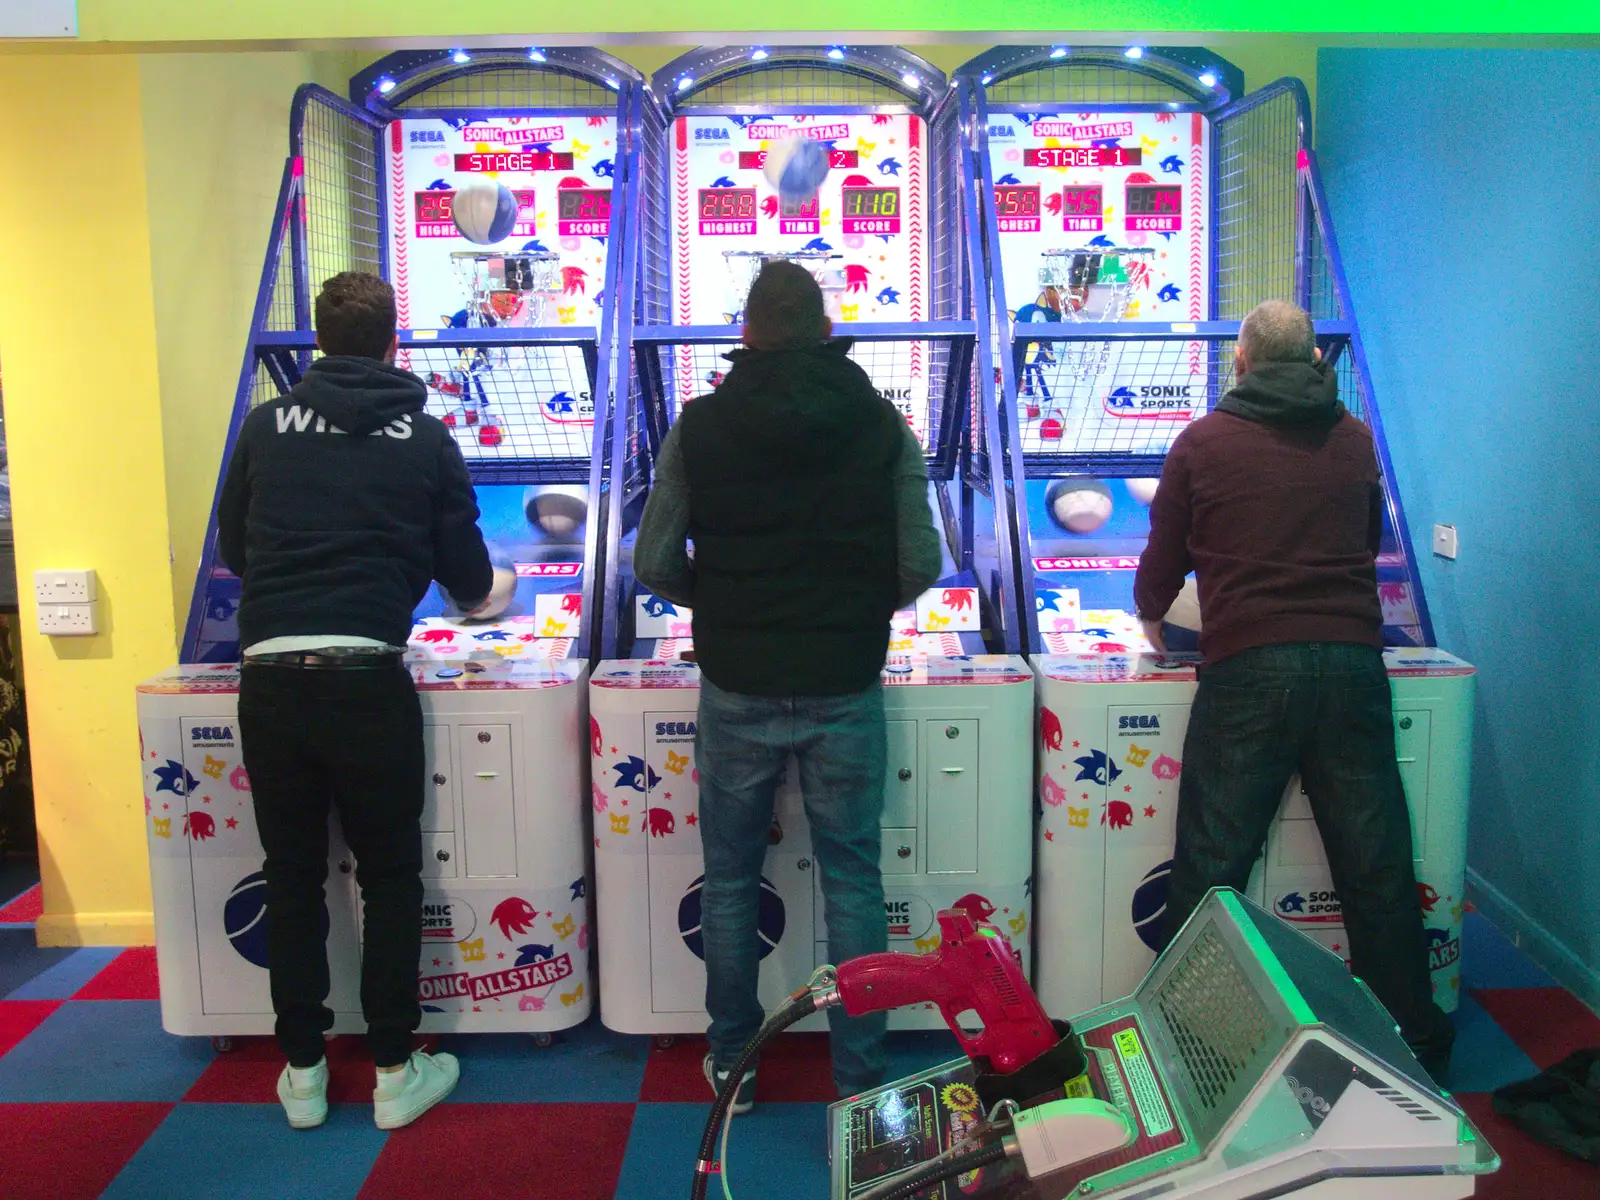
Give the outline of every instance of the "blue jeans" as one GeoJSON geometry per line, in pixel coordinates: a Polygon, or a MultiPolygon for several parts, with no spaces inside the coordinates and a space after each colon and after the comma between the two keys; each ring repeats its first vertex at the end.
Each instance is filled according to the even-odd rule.
{"type": "MultiPolygon", "coordinates": [[[[707,973],[708,1034],[716,1066],[728,1070],[766,1018],[758,996],[759,947],[756,909],[777,790],[792,754],[796,762],[824,899],[831,960],[836,963],[887,949],[884,897],[879,862],[887,748],[882,687],[840,696],[751,696],[724,691],[702,677],[696,750],[700,782],[700,828],[706,864],[702,892],[702,933],[707,973]]],[[[830,1010],[834,1082],[844,1096],[877,1086],[884,1078],[886,1013],[853,1019],[837,1008],[830,1010]]]]}
{"type": "Polygon", "coordinates": [[[1413,870],[1411,826],[1396,757],[1390,684],[1379,649],[1355,644],[1296,643],[1252,648],[1202,668],[1187,730],[1177,816],[1177,842],[1167,898],[1166,937],[1171,938],[1213,885],[1244,890],[1291,776],[1301,773],[1342,909],[1353,970],[1384,1004],[1427,1067],[1447,1057],[1454,1036],[1447,1017],[1433,1002],[1422,916],[1413,870]]]}

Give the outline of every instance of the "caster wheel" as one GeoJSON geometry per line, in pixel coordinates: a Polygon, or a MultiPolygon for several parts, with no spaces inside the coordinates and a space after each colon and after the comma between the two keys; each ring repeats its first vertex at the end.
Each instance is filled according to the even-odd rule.
{"type": "Polygon", "coordinates": [[[659,1050],[669,1050],[677,1044],[678,1038],[674,1035],[657,1035],[653,1040],[654,1047],[659,1050]]]}
{"type": "Polygon", "coordinates": [[[218,1053],[228,1053],[234,1050],[234,1043],[232,1038],[227,1036],[216,1036],[211,1039],[212,1048],[218,1053]]]}
{"type": "Polygon", "coordinates": [[[552,1034],[548,1032],[536,1032],[531,1035],[535,1046],[541,1048],[549,1048],[553,1043],[554,1039],[552,1034]]]}

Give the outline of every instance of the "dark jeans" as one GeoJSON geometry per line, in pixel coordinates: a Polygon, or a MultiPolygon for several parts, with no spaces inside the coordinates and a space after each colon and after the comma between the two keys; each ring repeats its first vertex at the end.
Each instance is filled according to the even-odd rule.
{"type": "MultiPolygon", "coordinates": [[[[878,684],[861,693],[826,697],[768,697],[730,693],[702,679],[696,747],[700,784],[700,825],[706,867],[702,891],[702,932],[707,973],[708,1034],[716,1066],[728,1070],[766,1017],[758,996],[759,945],[757,923],[761,873],[767,850],[776,794],[791,754],[795,756],[825,907],[832,963],[887,949],[887,930],[879,859],[887,750],[883,694],[878,684]]],[[[852,1018],[836,1007],[829,1011],[834,1082],[844,1096],[877,1086],[884,1077],[886,1013],[852,1018]]]]}
{"type": "Polygon", "coordinates": [[[344,835],[355,858],[364,911],[361,998],[371,1052],[378,1067],[399,1065],[408,1058],[420,1016],[416,982],[421,930],[421,815],[424,797],[424,746],[420,704],[408,673],[394,659],[379,667],[325,669],[247,664],[242,671],[239,708],[242,747],[265,857],[270,976],[278,1042],[293,1066],[310,1067],[324,1055],[323,1033],[332,1027],[333,1015],[326,1006],[329,978],[322,910],[328,859],[329,804],[337,806],[344,835]]]}
{"type": "Polygon", "coordinates": [[[1414,876],[1410,820],[1396,760],[1391,691],[1380,650],[1366,646],[1332,643],[1275,645],[1248,650],[1202,669],[1186,735],[1177,820],[1177,846],[1169,883],[1166,933],[1171,939],[1211,886],[1244,889],[1290,778],[1299,771],[1313,811],[1342,909],[1353,969],[1389,1011],[1421,1058],[1447,1054],[1454,1034],[1444,1013],[1433,1003],[1421,911],[1414,876]]]}

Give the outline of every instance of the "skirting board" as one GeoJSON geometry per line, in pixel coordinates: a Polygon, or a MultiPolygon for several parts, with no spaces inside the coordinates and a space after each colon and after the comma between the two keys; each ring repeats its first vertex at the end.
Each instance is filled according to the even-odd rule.
{"type": "Polygon", "coordinates": [[[1480,912],[1538,965],[1591,1009],[1600,1014],[1600,971],[1584,963],[1553,935],[1506,896],[1469,867],[1467,871],[1468,897],[1480,912]]]}
{"type": "Polygon", "coordinates": [[[35,925],[37,944],[43,947],[127,946],[145,946],[154,944],[153,914],[149,912],[53,914],[46,912],[39,917],[35,925]]]}

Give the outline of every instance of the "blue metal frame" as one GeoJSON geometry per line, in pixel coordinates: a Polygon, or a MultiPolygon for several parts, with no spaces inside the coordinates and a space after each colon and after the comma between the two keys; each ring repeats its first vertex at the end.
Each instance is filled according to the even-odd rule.
{"type": "MultiPolygon", "coordinates": [[[[644,80],[636,70],[599,51],[551,47],[544,62],[533,62],[522,52],[474,52],[474,62],[464,67],[451,61],[451,51],[404,52],[382,59],[351,80],[351,95],[362,107],[311,83],[297,89],[291,108],[289,148],[233,407],[182,648],[181,661],[196,661],[207,617],[210,587],[216,570],[217,501],[242,425],[250,410],[260,368],[280,391],[288,392],[311,364],[315,343],[311,310],[311,263],[306,228],[308,195],[306,121],[312,106],[321,106],[371,133],[373,162],[380,174],[384,160],[384,134],[392,120],[428,117],[501,116],[525,110],[400,109],[393,106],[446,80],[474,73],[511,68],[562,73],[600,84],[617,93],[614,103],[603,106],[566,105],[526,110],[528,115],[583,116],[603,112],[617,116],[619,147],[644,80]],[[270,328],[280,272],[287,270],[294,328],[270,328]],[[395,82],[387,92],[379,91],[379,79],[395,82]]],[[[617,251],[608,254],[599,326],[501,329],[400,330],[402,346],[450,349],[499,346],[575,347],[582,350],[598,408],[608,402],[616,374],[620,303],[617,288],[631,241],[628,204],[613,213],[612,235],[617,251]]],[[[478,461],[471,469],[476,482],[525,482],[530,470],[544,476],[552,471],[582,477],[586,460],[593,504],[599,501],[607,439],[597,417],[589,458],[570,459],[478,461]]],[[[588,614],[600,610],[604,572],[597,559],[597,521],[590,520],[586,534],[583,603],[588,614]]],[[[378,270],[388,274],[388,206],[380,201],[369,217],[376,229],[378,270]]],[[[632,182],[625,165],[612,184],[627,196],[632,182]]],[[[595,646],[586,626],[579,653],[595,646]]]]}

